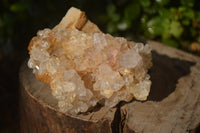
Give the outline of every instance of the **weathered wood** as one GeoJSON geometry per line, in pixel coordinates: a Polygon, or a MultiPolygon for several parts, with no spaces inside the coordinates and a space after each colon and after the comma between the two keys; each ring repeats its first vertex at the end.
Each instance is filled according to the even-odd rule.
{"type": "Polygon", "coordinates": [[[131,132],[156,133],[166,133],[170,132],[179,133],[183,133],[197,127],[200,122],[200,58],[194,56],[173,48],[161,45],[156,42],[149,41],[148,43],[153,46],[153,61],[154,65],[150,71],[152,83],[151,91],[147,101],[143,102],[133,100],[131,103],[121,103],[115,108],[110,109],[103,107],[87,114],[81,114],[76,116],[72,116],[68,114],[61,113],[58,109],[57,104],[57,100],[51,95],[49,87],[35,78],[30,69],[28,69],[25,63],[21,68],[20,74],[21,90],[20,102],[21,120],[20,124],[21,126],[21,132],[26,133],[94,133],[109,133],[113,132],[116,133],[120,132],[127,133],[131,132]]]}
{"type": "Polygon", "coordinates": [[[182,51],[162,45],[156,42],[150,41],[147,43],[150,44],[156,52],[153,52],[153,61],[154,65],[150,72],[151,78],[153,83],[151,89],[152,89],[147,101],[145,102],[134,101],[125,105],[124,106],[127,117],[126,123],[124,127],[124,132],[161,133],[185,133],[190,130],[196,128],[200,122],[200,58],[194,56],[186,53],[182,51]]]}

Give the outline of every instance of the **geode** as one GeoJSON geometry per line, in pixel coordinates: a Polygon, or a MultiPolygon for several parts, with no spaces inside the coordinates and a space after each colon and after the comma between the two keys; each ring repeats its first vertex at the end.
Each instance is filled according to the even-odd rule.
{"type": "Polygon", "coordinates": [[[28,48],[30,55],[28,63],[29,68],[32,68],[37,78],[50,86],[53,97],[54,95],[58,100],[58,108],[63,112],[73,114],[84,112],[100,103],[110,108],[116,106],[121,101],[129,101],[134,98],[138,100],[146,100],[149,93],[151,84],[150,77],[147,73],[152,64],[151,59],[151,48],[148,44],[136,43],[132,41],[128,41],[124,38],[120,37],[114,37],[108,34],[102,33],[98,27],[86,18],[85,13],[73,7],[72,6],[59,24],[52,29],[45,29],[37,32],[37,36],[32,38],[28,48]]]}

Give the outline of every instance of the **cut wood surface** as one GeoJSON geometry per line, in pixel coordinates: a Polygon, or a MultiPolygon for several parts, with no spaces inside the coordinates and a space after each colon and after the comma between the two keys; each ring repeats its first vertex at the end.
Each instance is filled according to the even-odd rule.
{"type": "Polygon", "coordinates": [[[168,47],[152,41],[147,41],[153,48],[153,66],[149,72],[151,76],[152,84],[150,94],[147,101],[142,102],[134,100],[128,103],[121,102],[116,108],[110,108],[100,107],[90,112],[74,116],[60,112],[57,106],[57,101],[51,94],[49,86],[37,80],[25,63],[22,66],[20,72],[21,93],[20,98],[20,108],[21,120],[20,124],[22,133],[112,133],[129,133],[133,132],[140,133],[185,133],[196,128],[200,122],[200,58],[176,49],[168,47]]]}
{"type": "Polygon", "coordinates": [[[26,64],[24,64],[21,69],[20,77],[21,79],[21,89],[20,104],[21,122],[20,124],[21,128],[21,132],[26,133],[95,133],[108,133],[112,132],[111,125],[114,118],[115,108],[110,109],[106,108],[101,108],[96,111],[92,112],[88,114],[73,116],[67,114],[61,113],[58,109],[57,105],[57,101],[52,95],[49,86],[40,81],[37,80],[30,69],[28,69],[26,64]]]}

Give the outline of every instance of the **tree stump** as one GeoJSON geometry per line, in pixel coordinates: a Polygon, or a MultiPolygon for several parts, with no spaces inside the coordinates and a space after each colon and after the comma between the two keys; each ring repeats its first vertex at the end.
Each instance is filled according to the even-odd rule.
{"type": "Polygon", "coordinates": [[[21,120],[20,124],[21,128],[21,132],[26,133],[112,133],[167,133],[171,132],[176,133],[185,133],[197,127],[200,123],[200,58],[194,56],[179,50],[165,46],[153,41],[148,42],[153,48],[153,66],[148,73],[151,75],[152,85],[148,100],[142,102],[140,101],[133,100],[129,103],[121,102],[114,108],[99,107],[91,112],[74,116],[60,112],[57,106],[57,101],[51,94],[49,86],[37,80],[26,64],[22,65],[20,72],[21,93],[20,94],[20,110],[21,120]]]}

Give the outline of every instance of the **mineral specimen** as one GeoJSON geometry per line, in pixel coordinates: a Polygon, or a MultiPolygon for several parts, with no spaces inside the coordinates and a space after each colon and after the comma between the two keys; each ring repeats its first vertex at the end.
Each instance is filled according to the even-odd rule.
{"type": "Polygon", "coordinates": [[[52,93],[58,100],[58,106],[60,111],[72,114],[76,114],[87,111],[90,108],[94,107],[99,101],[103,101],[104,106],[113,107],[121,101],[130,101],[133,97],[138,100],[146,100],[149,93],[151,84],[150,77],[147,73],[152,64],[151,61],[151,48],[148,44],[144,45],[140,43],[131,42],[121,37],[114,37],[108,34],[102,33],[97,26],[88,20],[86,18],[85,14],[78,9],[72,7],[67,13],[66,15],[58,25],[52,29],[45,29],[37,32],[37,36],[32,38],[28,48],[30,54],[30,58],[27,65],[34,70],[33,71],[38,79],[46,83],[50,86],[52,93]]]}

